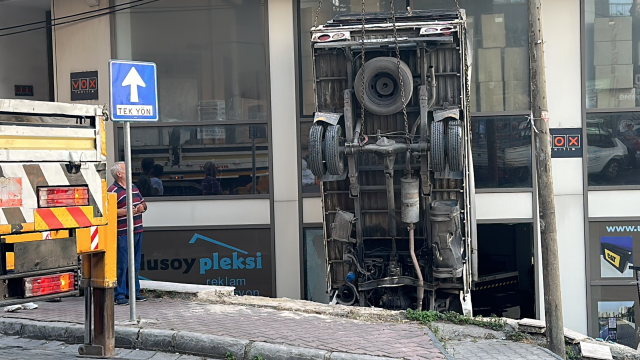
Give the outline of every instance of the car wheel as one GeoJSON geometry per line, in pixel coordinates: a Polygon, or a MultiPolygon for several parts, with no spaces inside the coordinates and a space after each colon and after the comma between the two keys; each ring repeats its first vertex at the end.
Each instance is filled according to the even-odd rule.
{"type": "Polygon", "coordinates": [[[413,89],[413,77],[409,67],[406,63],[400,61],[400,72],[402,76],[405,99],[403,104],[400,88],[400,81],[397,60],[391,57],[378,57],[365,62],[364,75],[362,67],[357,74],[354,86],[354,90],[360,103],[363,104],[366,110],[378,115],[390,115],[401,111],[404,105],[408,103],[412,95],[413,89]],[[363,81],[364,83],[364,100],[362,91],[363,81]]]}
{"type": "Polygon", "coordinates": [[[341,175],[344,170],[344,154],[340,152],[340,146],[344,146],[344,139],[341,126],[337,125],[333,126],[329,126],[326,132],[325,139],[325,150],[327,169],[328,173],[332,175],[341,175]]]}
{"type": "Polygon", "coordinates": [[[605,178],[610,179],[617,177],[621,170],[621,165],[620,161],[616,159],[611,159],[605,166],[602,171],[602,174],[605,178]]]}
{"type": "Polygon", "coordinates": [[[432,121],[431,126],[431,148],[430,152],[431,154],[432,168],[434,172],[444,172],[446,167],[445,152],[445,142],[444,125],[444,121],[432,121]]]}
{"type": "Polygon", "coordinates": [[[316,177],[323,177],[326,173],[326,168],[323,157],[323,143],[324,127],[318,124],[314,124],[310,129],[309,138],[309,156],[308,167],[316,177]]]}

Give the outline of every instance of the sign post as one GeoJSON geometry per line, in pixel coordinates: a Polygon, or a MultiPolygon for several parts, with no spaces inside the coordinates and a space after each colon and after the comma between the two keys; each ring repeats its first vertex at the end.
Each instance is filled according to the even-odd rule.
{"type": "Polygon", "coordinates": [[[136,299],[135,288],[136,280],[135,265],[134,242],[133,204],[132,191],[132,169],[130,127],[130,122],[156,122],[158,118],[158,107],[156,67],[155,63],[111,60],[109,64],[110,72],[110,91],[111,117],[113,121],[124,121],[124,133],[126,180],[127,223],[128,258],[130,321],[136,321],[136,299]]]}

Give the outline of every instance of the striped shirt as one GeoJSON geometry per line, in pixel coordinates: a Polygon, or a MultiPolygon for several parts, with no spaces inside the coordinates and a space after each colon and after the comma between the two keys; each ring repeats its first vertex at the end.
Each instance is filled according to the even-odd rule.
{"type": "MultiPolygon", "coordinates": [[[[117,204],[117,209],[126,209],[127,206],[126,201],[126,189],[115,181],[108,189],[107,191],[111,193],[115,193],[118,199],[117,204]]],[[[122,217],[118,216],[117,223],[117,236],[127,236],[127,219],[126,215],[122,217]]],[[[132,184],[133,206],[134,210],[139,204],[144,204],[144,200],[136,186],[132,184]]],[[[134,228],[134,233],[139,233],[143,232],[142,214],[138,214],[133,216],[134,228]]]]}

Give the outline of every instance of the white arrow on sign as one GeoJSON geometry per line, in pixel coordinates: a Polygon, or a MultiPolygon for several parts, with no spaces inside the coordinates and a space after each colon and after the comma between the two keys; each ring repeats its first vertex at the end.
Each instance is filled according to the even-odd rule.
{"type": "Polygon", "coordinates": [[[122,85],[123,87],[130,86],[130,102],[134,103],[139,101],[138,92],[138,86],[146,87],[146,85],[134,67],[132,67],[130,71],[123,81],[122,85]]]}

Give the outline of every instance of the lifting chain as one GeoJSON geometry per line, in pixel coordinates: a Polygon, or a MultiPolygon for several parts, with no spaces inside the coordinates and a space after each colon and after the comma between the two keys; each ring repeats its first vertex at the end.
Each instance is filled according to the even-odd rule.
{"type": "Polygon", "coordinates": [[[361,62],[362,76],[361,97],[362,101],[361,106],[361,134],[365,134],[365,78],[366,80],[365,73],[365,0],[362,0],[361,7],[361,18],[362,22],[361,33],[361,62]]]}
{"type": "MultiPolygon", "coordinates": [[[[312,44],[312,64],[313,86],[313,94],[317,94],[316,87],[317,78],[316,71],[316,65],[315,52],[312,44]]],[[[317,25],[319,15],[322,5],[323,0],[319,0],[317,9],[316,10],[314,22],[313,25],[314,29],[317,25]]],[[[317,95],[316,95],[314,97],[315,112],[318,112],[318,102],[317,95]]]]}
{"type": "MultiPolygon", "coordinates": [[[[318,20],[320,11],[322,6],[322,0],[319,0],[317,9],[316,10],[315,17],[313,25],[314,29],[317,25],[318,20]]],[[[457,3],[457,0],[456,1],[457,3]]]]}
{"type": "Polygon", "coordinates": [[[403,77],[401,69],[401,63],[399,46],[397,32],[395,12],[394,5],[394,1],[390,0],[390,5],[392,20],[394,41],[396,53],[396,60],[398,69],[399,81],[399,85],[401,94],[401,98],[403,106],[402,108],[404,121],[404,126],[405,136],[407,137],[407,141],[411,141],[408,123],[407,113],[406,106],[406,102],[403,77]]]}

